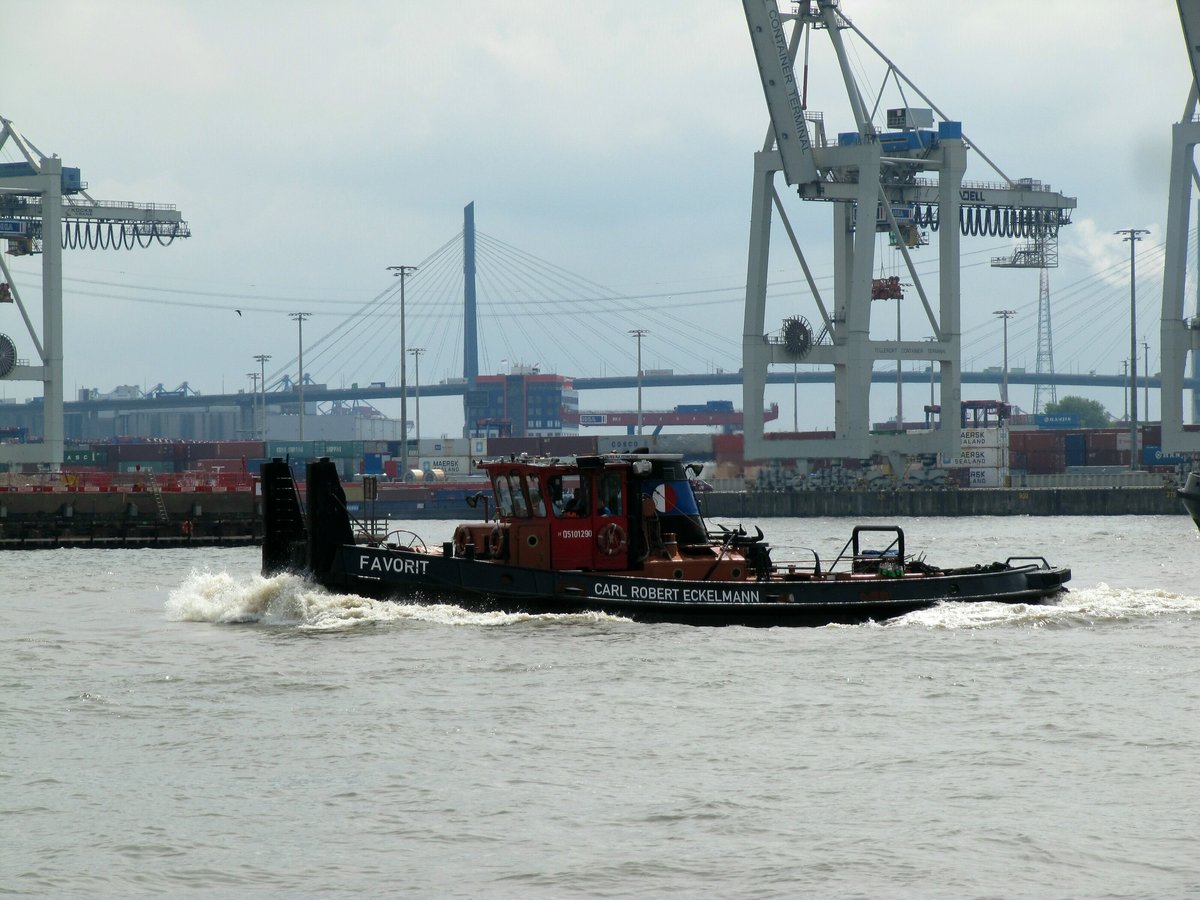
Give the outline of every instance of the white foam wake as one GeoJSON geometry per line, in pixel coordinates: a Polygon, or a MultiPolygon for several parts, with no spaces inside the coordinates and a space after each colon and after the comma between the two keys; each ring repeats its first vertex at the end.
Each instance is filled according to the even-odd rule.
{"type": "Polygon", "coordinates": [[[1200,616],[1200,597],[1177,594],[1157,589],[1120,589],[1101,583],[1093,587],[1075,590],[1061,596],[1057,605],[1038,605],[995,603],[946,603],[887,622],[887,627],[913,627],[959,629],[999,627],[1066,627],[1106,623],[1118,623],[1170,616],[1200,616]]]}
{"type": "Polygon", "coordinates": [[[297,575],[283,574],[267,578],[257,575],[237,577],[224,572],[194,571],[169,595],[166,605],[168,615],[175,620],[229,624],[253,623],[294,627],[304,630],[338,630],[363,626],[411,621],[439,624],[495,627],[531,622],[580,624],[623,620],[598,613],[536,615],[495,612],[473,612],[451,604],[422,604],[380,601],[356,595],[330,593],[297,575]]]}

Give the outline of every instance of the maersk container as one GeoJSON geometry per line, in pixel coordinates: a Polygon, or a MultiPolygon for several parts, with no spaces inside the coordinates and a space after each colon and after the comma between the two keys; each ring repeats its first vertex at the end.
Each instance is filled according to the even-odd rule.
{"type": "Polygon", "coordinates": [[[423,457],[419,459],[419,468],[426,473],[441,471],[448,477],[460,477],[472,474],[470,466],[470,457],[423,457]]]}

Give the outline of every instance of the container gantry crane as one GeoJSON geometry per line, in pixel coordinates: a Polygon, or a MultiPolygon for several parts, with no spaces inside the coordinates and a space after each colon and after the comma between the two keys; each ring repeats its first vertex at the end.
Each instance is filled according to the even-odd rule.
{"type": "Polygon", "coordinates": [[[187,224],[173,205],[98,201],[89,195],[78,168],[63,166],[60,158],[43,154],[16,129],[11,121],[0,116],[0,148],[11,147],[21,159],[0,165],[0,238],[7,238],[9,256],[42,254],[42,333],[39,337],[6,262],[0,254],[1,294],[15,302],[41,364],[31,365],[17,357],[16,344],[6,335],[0,335],[0,379],[43,383],[43,443],[0,445],[0,463],[33,463],[56,471],[62,464],[64,445],[62,255],[63,248],[124,249],[169,243],[191,235],[187,224]]]}
{"type": "Polygon", "coordinates": [[[755,154],[743,340],[746,459],[866,458],[879,453],[897,459],[916,454],[958,455],[961,427],[956,415],[945,416],[936,430],[872,434],[868,401],[872,371],[876,360],[910,360],[940,366],[941,409],[958,410],[961,398],[960,289],[960,237],[978,235],[1032,238],[1067,225],[1077,202],[1034,179],[1010,179],[964,137],[960,122],[946,115],[842,13],[838,0],[803,0],[790,13],[781,13],[775,0],[742,0],[770,117],[770,127],[762,149],[755,154]],[[769,365],[802,362],[833,366],[835,387],[835,437],[817,440],[767,439],[759,426],[769,365]],[[876,232],[890,232],[932,328],[932,341],[871,340],[870,331],[876,232]],[[791,317],[779,331],[769,334],[765,323],[768,265],[773,218],[777,214],[805,277],[819,317],[820,333],[797,341],[791,317]],[[830,202],[833,212],[834,284],[831,304],[819,291],[775,184],[778,172],[802,200],[830,202]],[[823,32],[832,46],[853,118],[853,129],[829,137],[822,114],[807,108],[808,49],[816,32],[823,32]],[[851,31],[887,65],[883,88],[891,77],[902,95],[908,89],[928,106],[886,109],[886,127],[876,126],[877,108],[870,108],[854,76],[842,33],[851,31]],[[936,312],[914,267],[910,250],[925,242],[924,229],[936,233],[940,258],[936,312]],[[974,149],[998,174],[997,183],[964,182],[968,149],[974,149]],[[796,77],[796,58],[802,45],[805,49],[803,77],[796,77]]]}
{"type": "MultiPolygon", "coordinates": [[[[1176,0],[1192,76],[1182,119],[1173,126],[1160,331],[1162,363],[1161,378],[1161,407],[1162,449],[1169,453],[1200,453],[1200,432],[1184,429],[1184,379],[1189,356],[1195,373],[1197,357],[1200,353],[1200,299],[1195,315],[1185,316],[1187,252],[1193,186],[1200,183],[1195,163],[1195,149],[1200,140],[1200,123],[1197,119],[1198,89],[1200,76],[1200,0],[1176,0]]],[[[1193,421],[1200,421],[1200,404],[1193,393],[1193,421]]]]}

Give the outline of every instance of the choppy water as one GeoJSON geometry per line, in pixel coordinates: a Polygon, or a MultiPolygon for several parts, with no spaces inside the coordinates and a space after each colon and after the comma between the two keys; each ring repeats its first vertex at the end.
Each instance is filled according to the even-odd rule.
{"type": "MultiPolygon", "coordinates": [[[[451,606],[415,607],[326,594],[293,577],[260,578],[255,551],[54,551],[0,554],[0,892],[86,896],[155,892],[179,895],[629,896],[1150,897],[1200,895],[1194,833],[1200,796],[1196,750],[1200,739],[1200,536],[1185,517],[1099,519],[923,519],[904,522],[910,545],[942,564],[984,561],[1032,551],[1074,568],[1074,590],[1059,607],[946,606],[882,625],[768,630],[644,626],[606,616],[478,615],[451,606]]],[[[836,555],[852,524],[842,520],[771,520],[770,538],[836,555]]],[[[420,523],[430,540],[447,538],[453,524],[420,523]]]]}

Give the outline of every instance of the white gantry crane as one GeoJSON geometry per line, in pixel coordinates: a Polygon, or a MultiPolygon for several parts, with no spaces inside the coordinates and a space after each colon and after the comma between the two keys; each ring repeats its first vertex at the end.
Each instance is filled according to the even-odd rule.
{"type": "Polygon", "coordinates": [[[42,332],[40,337],[6,262],[0,254],[0,302],[12,302],[20,314],[40,364],[32,365],[18,356],[18,346],[7,334],[0,334],[0,379],[43,382],[43,442],[26,444],[0,444],[0,463],[40,464],[53,471],[62,465],[64,444],[62,248],[117,249],[170,243],[176,238],[190,236],[189,228],[174,205],[97,201],[88,194],[78,168],[64,167],[58,156],[47,156],[20,134],[11,121],[0,117],[0,150],[8,146],[20,160],[0,164],[0,239],[7,239],[7,255],[42,254],[42,332]]]}
{"type": "Polygon", "coordinates": [[[1054,234],[1069,221],[1076,202],[1034,179],[1010,179],[963,136],[961,123],[945,114],[840,11],[838,0],[803,0],[793,12],[781,13],[775,0],[742,0],[772,122],[765,142],[755,158],[743,341],[746,459],[866,458],[885,453],[894,459],[917,454],[960,454],[960,237],[981,235],[1031,239],[1054,234]],[[833,366],[835,377],[835,437],[820,439],[766,439],[761,424],[768,367],[799,362],[833,366]],[[870,431],[869,394],[875,361],[916,361],[940,367],[941,428],[877,433],[870,431]],[[876,233],[886,231],[901,254],[934,336],[928,340],[871,340],[872,299],[897,296],[900,280],[875,278],[876,233]],[[765,322],[769,252],[773,219],[777,214],[806,279],[820,326],[814,330],[803,316],[788,317],[778,331],[769,332],[765,322]],[[775,184],[777,171],[802,200],[831,203],[833,218],[834,276],[832,298],[819,291],[775,184]],[[807,109],[808,55],[812,37],[821,31],[828,38],[840,70],[853,121],[831,140],[822,114],[807,109]],[[855,78],[843,36],[852,31],[887,67],[879,91],[864,94],[855,78]],[[935,308],[914,267],[910,251],[926,242],[928,232],[936,233],[940,262],[935,308]],[[908,91],[926,105],[887,109],[882,126],[876,124],[879,103],[889,78],[903,98],[908,91]],[[999,176],[994,183],[964,182],[968,148],[976,151],[999,176]],[[796,57],[804,47],[803,78],[796,77],[796,57]]]}
{"type": "Polygon", "coordinates": [[[1181,121],[1173,126],[1161,318],[1161,391],[1162,447],[1168,453],[1200,453],[1200,432],[1184,429],[1184,377],[1190,354],[1195,374],[1195,355],[1200,349],[1200,314],[1185,317],[1185,299],[1188,235],[1193,186],[1200,183],[1194,159],[1196,146],[1200,141],[1200,123],[1197,119],[1198,91],[1200,74],[1200,0],[1176,0],[1193,78],[1181,121]]]}

